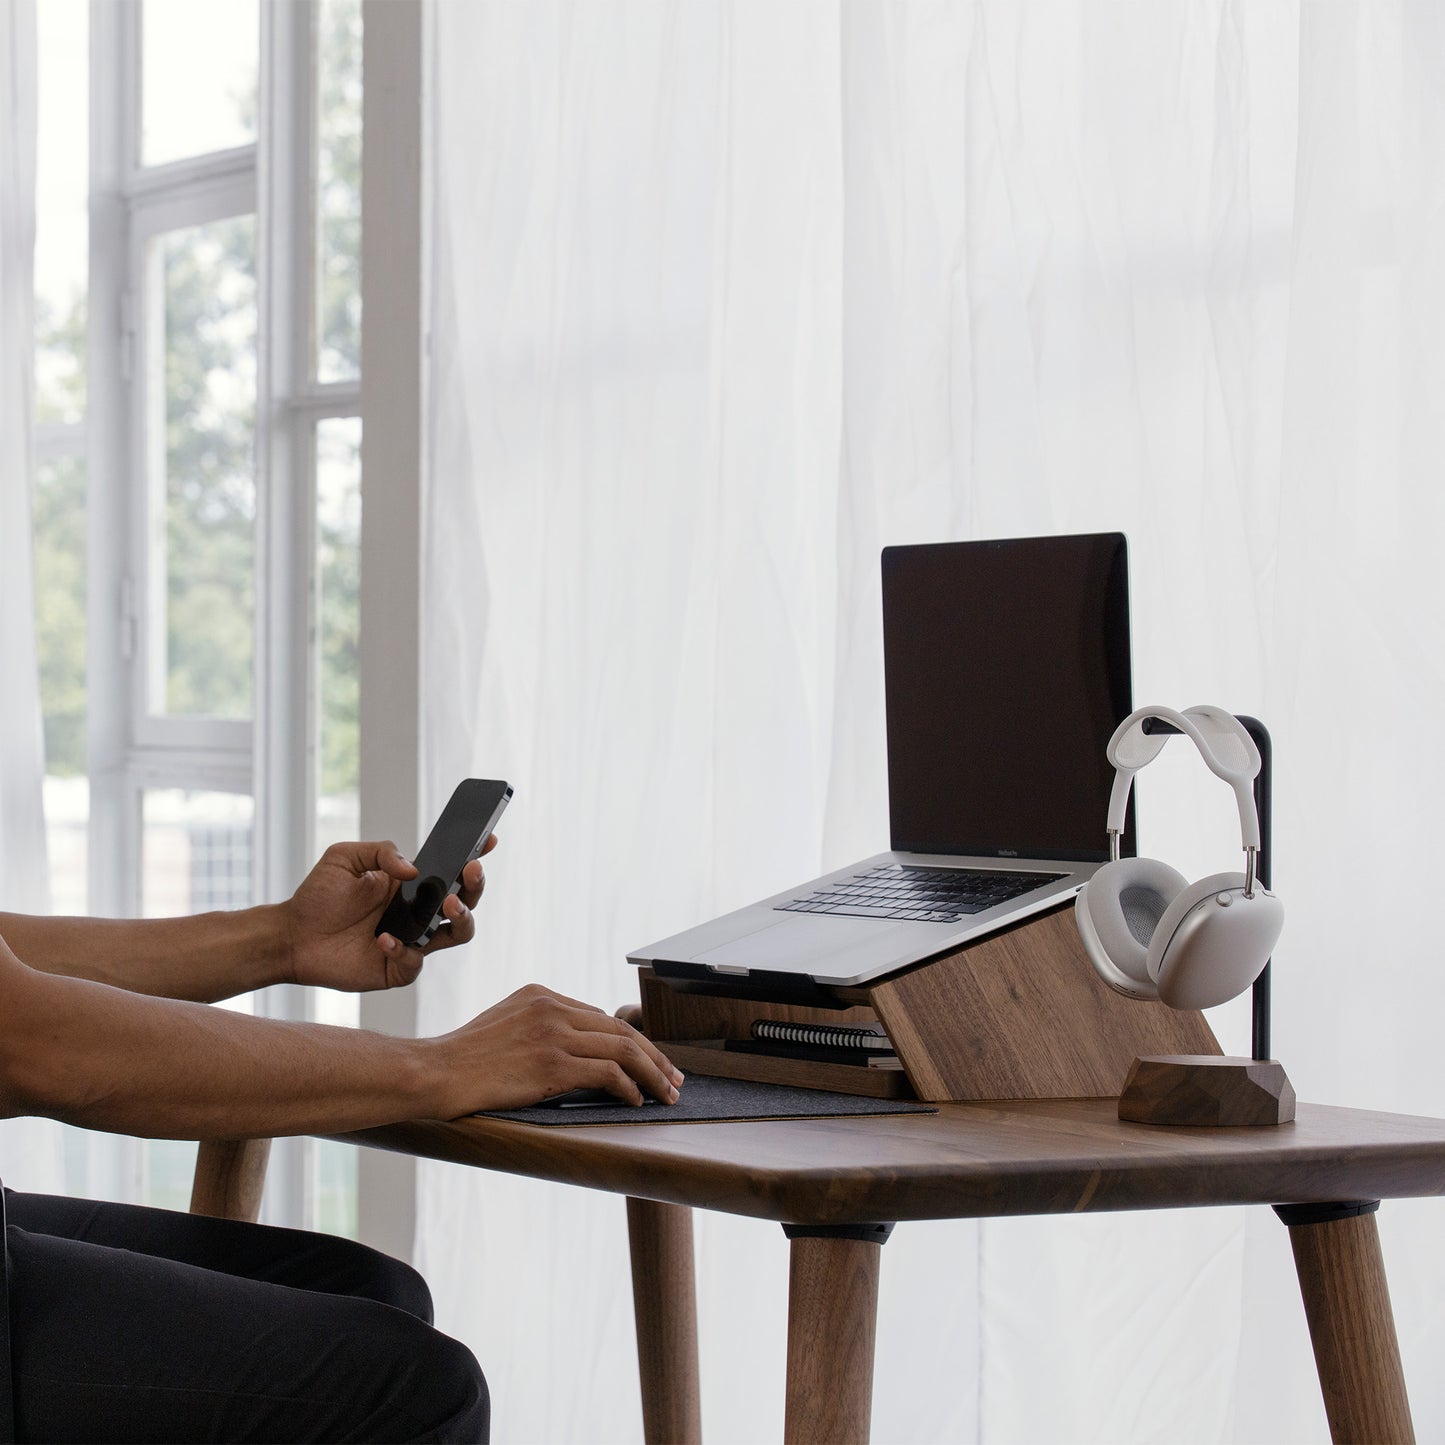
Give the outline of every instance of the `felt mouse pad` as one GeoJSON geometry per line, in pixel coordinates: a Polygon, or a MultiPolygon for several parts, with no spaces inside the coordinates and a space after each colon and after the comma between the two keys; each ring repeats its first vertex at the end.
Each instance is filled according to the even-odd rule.
{"type": "Polygon", "coordinates": [[[544,1125],[657,1124],[828,1117],[858,1115],[938,1112],[933,1105],[897,1099],[885,1099],[693,1074],[687,1077],[676,1104],[616,1105],[591,1105],[579,1107],[535,1106],[507,1111],[487,1111],[486,1116],[544,1125]]]}

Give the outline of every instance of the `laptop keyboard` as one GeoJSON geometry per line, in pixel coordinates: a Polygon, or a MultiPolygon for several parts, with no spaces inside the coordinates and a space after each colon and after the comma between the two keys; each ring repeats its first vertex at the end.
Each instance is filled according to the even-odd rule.
{"type": "Polygon", "coordinates": [[[777,906],[776,910],[838,915],[936,922],[958,922],[1062,878],[1064,874],[921,867],[895,864],[881,866],[777,906]]]}

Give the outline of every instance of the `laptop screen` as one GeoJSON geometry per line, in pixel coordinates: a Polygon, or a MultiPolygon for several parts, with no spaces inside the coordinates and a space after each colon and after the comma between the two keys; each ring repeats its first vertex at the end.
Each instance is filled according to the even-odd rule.
{"type": "MultiPolygon", "coordinates": [[[[882,577],[891,846],[899,851],[1087,861],[1107,859],[1106,815],[1113,774],[1104,750],[1114,730],[1132,708],[1126,541],[1121,533],[888,547],[882,553],[882,577]]],[[[1123,852],[1134,852],[1132,806],[1123,852]]]]}

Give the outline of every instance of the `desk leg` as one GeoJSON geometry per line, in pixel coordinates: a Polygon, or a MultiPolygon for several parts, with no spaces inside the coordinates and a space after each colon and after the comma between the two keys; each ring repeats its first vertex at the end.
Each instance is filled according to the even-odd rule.
{"type": "Polygon", "coordinates": [[[203,1140],[199,1144],[190,1205],[190,1213],[250,1222],[258,1219],[271,1143],[269,1138],[241,1140],[203,1140]]]}
{"type": "Polygon", "coordinates": [[[865,1445],[870,1436],[877,1297],[881,1247],[892,1225],[866,1225],[853,1229],[807,1229],[785,1226],[791,1241],[784,1445],[865,1445]]]}
{"type": "Polygon", "coordinates": [[[1415,1439],[1374,1213],[1379,1201],[1354,1204],[1277,1206],[1289,1232],[1333,1442],[1414,1442],[1415,1439]]]}
{"type": "Polygon", "coordinates": [[[692,1215],[687,1207],[628,1197],[627,1208],[645,1441],[650,1445],[701,1445],[701,1432],[692,1215]]]}

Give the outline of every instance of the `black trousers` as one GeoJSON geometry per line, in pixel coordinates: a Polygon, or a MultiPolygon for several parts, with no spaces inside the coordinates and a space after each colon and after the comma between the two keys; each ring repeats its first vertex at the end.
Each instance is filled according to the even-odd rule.
{"type": "MultiPolygon", "coordinates": [[[[489,1397],[482,1373],[468,1349],[432,1328],[431,1296],[419,1275],[405,1265],[345,1239],[138,1207],[6,1192],[4,1196],[3,1342],[8,1319],[10,1392],[16,1441],[485,1441],[489,1430],[489,1397]]],[[[0,1440],[5,1437],[4,1381],[0,1379],[0,1440]]]]}

